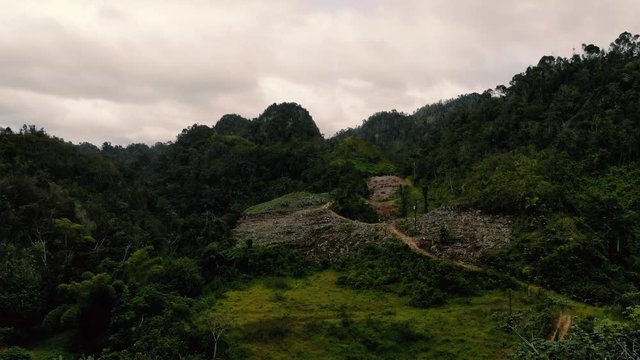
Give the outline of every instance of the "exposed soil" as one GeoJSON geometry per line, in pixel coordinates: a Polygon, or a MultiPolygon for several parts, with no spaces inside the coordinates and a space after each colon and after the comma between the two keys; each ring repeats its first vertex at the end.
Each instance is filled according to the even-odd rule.
{"type": "Polygon", "coordinates": [[[406,219],[388,223],[369,224],[356,221],[343,217],[330,210],[331,203],[326,203],[320,206],[310,203],[309,207],[295,211],[246,214],[232,233],[238,241],[239,246],[243,246],[249,241],[257,246],[286,245],[314,262],[334,261],[352,253],[368,244],[378,244],[393,243],[399,239],[409,246],[415,252],[434,259],[443,258],[451,259],[459,265],[472,270],[482,270],[472,264],[476,263],[484,251],[508,242],[510,237],[510,225],[507,219],[484,215],[477,211],[462,212],[442,207],[420,216],[417,223],[417,231],[413,231],[413,222],[409,224],[406,219]],[[447,239],[443,239],[442,229],[446,229],[447,239]]]}
{"type": "MultiPolygon", "coordinates": [[[[406,234],[400,230],[392,223],[387,226],[392,234],[393,234],[407,245],[408,245],[411,250],[419,254],[423,255],[432,259],[440,259],[435,255],[428,252],[419,246],[416,239],[406,234]]],[[[483,269],[477,266],[459,261],[453,261],[457,265],[473,271],[484,271],[483,269]]]]}
{"type": "Polygon", "coordinates": [[[394,224],[390,223],[388,226],[388,228],[396,237],[402,241],[407,245],[408,245],[411,250],[417,253],[428,257],[433,259],[437,258],[434,255],[429,253],[418,246],[414,238],[407,235],[398,229],[394,224]]]}
{"type": "Polygon", "coordinates": [[[376,201],[385,201],[389,200],[392,196],[401,186],[405,185],[405,181],[397,176],[379,176],[370,178],[367,185],[370,193],[370,199],[376,201]]]}
{"type": "Polygon", "coordinates": [[[385,224],[369,224],[351,220],[338,215],[329,209],[330,204],[326,204],[320,207],[301,210],[289,213],[247,215],[240,220],[239,224],[233,231],[233,236],[237,239],[240,246],[244,246],[247,240],[251,240],[253,244],[262,246],[277,245],[285,245],[309,259],[316,262],[333,261],[350,254],[368,244],[377,244],[392,243],[396,241],[385,224]]]}
{"type": "Polygon", "coordinates": [[[447,258],[468,264],[478,263],[481,257],[486,251],[503,245],[509,242],[511,237],[511,223],[508,218],[486,215],[477,210],[461,211],[446,207],[440,207],[418,217],[415,230],[412,220],[400,220],[395,223],[404,231],[411,233],[416,240],[419,247],[440,258],[447,258]]]}
{"type": "Polygon", "coordinates": [[[397,217],[397,213],[395,205],[393,200],[381,201],[369,200],[368,203],[376,212],[380,221],[386,221],[394,219],[397,217]]]}
{"type": "MultiPolygon", "coordinates": [[[[256,245],[286,245],[308,259],[315,262],[331,262],[353,253],[368,244],[394,244],[399,239],[414,252],[432,259],[448,258],[457,265],[472,271],[486,271],[481,267],[474,265],[485,251],[507,243],[511,238],[510,221],[506,218],[485,215],[477,211],[460,211],[445,207],[441,207],[419,217],[414,230],[413,222],[406,219],[386,223],[368,224],[346,218],[332,211],[329,202],[319,206],[315,203],[304,209],[287,213],[262,213],[245,215],[233,231],[234,237],[239,240],[239,246],[243,246],[249,239],[256,245]]],[[[573,320],[570,314],[561,312],[556,318],[553,331],[549,335],[549,340],[558,341],[567,339],[573,320]]],[[[385,204],[382,200],[374,203],[385,204]]]]}
{"type": "Polygon", "coordinates": [[[570,314],[560,312],[556,318],[554,326],[554,330],[551,333],[548,339],[552,341],[561,341],[566,339],[569,333],[573,320],[572,316],[570,314]]]}

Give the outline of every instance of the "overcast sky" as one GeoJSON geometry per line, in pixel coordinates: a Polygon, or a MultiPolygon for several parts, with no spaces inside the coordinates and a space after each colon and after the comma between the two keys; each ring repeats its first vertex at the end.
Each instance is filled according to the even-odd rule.
{"type": "Polygon", "coordinates": [[[372,0],[368,1],[330,0],[287,1],[267,0],[103,0],[0,0],[0,126],[18,128],[23,124],[34,124],[67,141],[122,144],[173,140],[182,129],[194,123],[213,125],[225,113],[236,113],[249,118],[257,117],[270,103],[294,101],[308,109],[321,130],[327,137],[342,128],[355,126],[377,111],[396,109],[409,113],[426,104],[507,83],[513,75],[536,63],[542,55],[568,56],[581,50],[581,43],[593,43],[604,48],[623,31],[640,32],[640,0],[423,0],[372,0]]]}

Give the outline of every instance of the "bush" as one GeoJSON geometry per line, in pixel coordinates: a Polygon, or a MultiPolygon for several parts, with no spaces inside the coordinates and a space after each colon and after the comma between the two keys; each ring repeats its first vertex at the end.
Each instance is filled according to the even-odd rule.
{"type": "Polygon", "coordinates": [[[4,352],[0,354],[0,360],[31,360],[32,358],[28,351],[27,350],[20,347],[14,346],[15,347],[11,347],[4,352]]]}
{"type": "Polygon", "coordinates": [[[394,341],[399,344],[404,343],[409,343],[417,341],[422,340],[428,339],[428,334],[424,334],[419,332],[414,329],[409,321],[400,322],[389,324],[390,331],[394,333],[394,341]]]}
{"type": "Polygon", "coordinates": [[[282,246],[273,246],[269,247],[255,246],[251,249],[243,248],[237,248],[228,250],[224,255],[233,265],[240,272],[256,276],[286,276],[299,277],[313,270],[313,265],[309,263],[304,259],[296,255],[293,251],[286,247],[282,246]]]}
{"type": "Polygon", "coordinates": [[[189,258],[184,257],[182,258],[167,260],[166,269],[162,277],[164,283],[182,295],[192,297],[199,295],[202,290],[203,284],[203,279],[200,273],[200,269],[195,261],[189,258]]]}
{"type": "Polygon", "coordinates": [[[339,188],[332,193],[333,201],[333,205],[332,209],[337,213],[345,217],[352,219],[370,223],[374,223],[378,222],[378,216],[375,210],[362,198],[358,195],[357,191],[353,189],[354,188],[349,186],[344,188],[339,188]]]}
{"type": "Polygon", "coordinates": [[[415,330],[409,322],[391,322],[375,317],[370,316],[363,320],[355,321],[343,310],[339,311],[340,324],[329,324],[325,329],[326,338],[335,338],[345,347],[341,355],[345,358],[367,359],[372,358],[406,358],[398,355],[408,350],[405,345],[409,345],[414,351],[427,346],[428,334],[415,330]]]}
{"type": "Polygon", "coordinates": [[[452,241],[450,233],[448,229],[443,225],[441,225],[439,231],[439,240],[441,244],[443,244],[448,245],[452,243],[452,241]]]}
{"type": "Polygon", "coordinates": [[[278,318],[261,320],[255,323],[246,330],[245,337],[252,340],[265,341],[284,338],[289,332],[291,325],[290,319],[287,317],[282,317],[278,318]]]}
{"type": "Polygon", "coordinates": [[[500,276],[490,272],[476,272],[461,268],[448,262],[431,260],[414,253],[405,246],[399,244],[386,246],[369,246],[364,248],[357,254],[343,260],[339,267],[343,274],[336,281],[336,285],[359,289],[373,289],[390,292],[410,298],[413,306],[425,307],[443,304],[446,300],[447,295],[460,296],[468,296],[476,294],[482,290],[511,287],[515,285],[511,280],[504,276],[500,276]]]}
{"type": "Polygon", "coordinates": [[[625,308],[640,305],[640,292],[635,291],[637,292],[629,292],[625,293],[618,298],[616,302],[616,303],[625,308]]]}
{"type": "Polygon", "coordinates": [[[469,205],[491,212],[514,214],[531,214],[545,211],[558,206],[562,199],[558,187],[547,179],[543,167],[543,162],[531,155],[512,152],[514,153],[495,154],[476,163],[466,180],[466,184],[463,188],[465,197],[469,205]]]}
{"type": "Polygon", "coordinates": [[[291,286],[287,280],[287,279],[279,277],[273,277],[265,280],[265,286],[270,289],[277,290],[287,290],[291,289],[291,286]]]}
{"type": "Polygon", "coordinates": [[[426,286],[422,286],[414,291],[411,296],[409,301],[409,305],[420,308],[425,308],[433,306],[443,305],[446,301],[447,297],[446,293],[438,289],[434,289],[426,286]]]}

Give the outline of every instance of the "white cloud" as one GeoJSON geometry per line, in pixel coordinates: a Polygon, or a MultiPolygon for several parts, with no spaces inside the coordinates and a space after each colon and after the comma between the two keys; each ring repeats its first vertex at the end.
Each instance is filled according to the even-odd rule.
{"type": "Polygon", "coordinates": [[[614,3],[592,0],[498,0],[481,2],[473,0],[339,1],[301,0],[266,1],[178,0],[87,1],[83,0],[0,0],[0,126],[20,127],[24,123],[37,125],[66,140],[119,143],[169,141],[185,127],[196,122],[212,124],[225,113],[236,113],[255,118],[270,103],[295,100],[308,109],[324,134],[330,135],[341,128],[357,125],[374,112],[392,109],[409,112],[425,104],[502,84],[546,54],[568,56],[583,43],[594,43],[604,48],[622,31],[640,32],[635,15],[640,13],[640,3],[635,0],[621,0],[614,3]]]}

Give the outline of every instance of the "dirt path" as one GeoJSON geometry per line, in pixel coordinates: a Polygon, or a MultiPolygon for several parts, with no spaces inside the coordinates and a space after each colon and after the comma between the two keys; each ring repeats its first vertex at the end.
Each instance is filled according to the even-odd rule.
{"type": "Polygon", "coordinates": [[[389,231],[406,244],[413,251],[417,253],[428,257],[432,259],[438,259],[434,255],[427,252],[419,247],[415,239],[405,234],[398,229],[394,224],[390,223],[388,226],[389,231]]]}
{"type": "Polygon", "coordinates": [[[554,341],[561,341],[566,339],[571,327],[573,318],[570,314],[561,312],[556,319],[554,326],[554,330],[549,337],[549,340],[554,341]]]}
{"type": "MultiPolygon", "coordinates": [[[[393,223],[389,223],[388,226],[389,231],[411,248],[415,252],[435,260],[443,260],[426,251],[418,246],[418,242],[412,237],[406,234],[397,228],[393,223]]],[[[473,271],[481,272],[485,271],[484,269],[475,265],[465,263],[460,261],[450,260],[455,264],[466,269],[473,271]]]]}
{"type": "MultiPolygon", "coordinates": [[[[416,239],[400,230],[392,223],[388,223],[387,226],[388,231],[408,246],[412,251],[416,253],[434,260],[443,260],[418,246],[418,242],[416,239]]],[[[572,326],[573,318],[570,313],[559,312],[554,324],[554,329],[550,335],[548,340],[555,341],[561,341],[566,339],[572,326]]],[[[474,265],[458,261],[450,260],[455,264],[468,270],[479,272],[487,271],[484,268],[474,265]]],[[[334,216],[344,220],[353,221],[338,214],[330,209],[331,204],[329,201],[320,208],[326,209],[334,216]]],[[[521,286],[540,289],[540,287],[516,280],[521,286]]]]}
{"type": "MultiPolygon", "coordinates": [[[[557,317],[554,325],[554,329],[548,339],[552,341],[561,341],[566,339],[572,326],[573,318],[569,313],[560,312],[557,317]]],[[[389,223],[388,226],[389,231],[406,244],[412,251],[430,258],[431,259],[438,260],[439,258],[419,247],[417,241],[412,237],[399,230],[393,223],[389,223]]],[[[484,271],[486,270],[478,266],[464,263],[457,261],[453,261],[453,263],[459,266],[472,271],[484,271]]],[[[518,281],[522,286],[535,287],[535,286],[519,281],[518,281]]]]}

